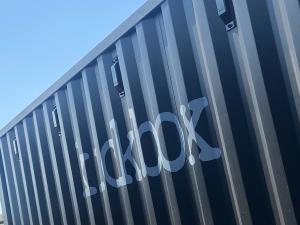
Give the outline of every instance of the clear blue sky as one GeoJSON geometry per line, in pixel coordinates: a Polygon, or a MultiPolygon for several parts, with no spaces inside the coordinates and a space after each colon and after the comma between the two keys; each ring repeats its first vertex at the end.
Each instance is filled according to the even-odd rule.
{"type": "Polygon", "coordinates": [[[3,0],[0,4],[0,129],[3,127],[53,83],[90,50],[103,39],[126,18],[134,12],[146,0],[116,0],[112,1],[106,0],[46,0],[42,1],[32,0],[3,0]]]}
{"type": "Polygon", "coordinates": [[[112,1],[106,0],[46,0],[42,1],[32,0],[4,0],[0,2],[0,130],[12,119],[44,91],[104,38],[125,19],[135,11],[146,0],[116,0],[112,1]]]}

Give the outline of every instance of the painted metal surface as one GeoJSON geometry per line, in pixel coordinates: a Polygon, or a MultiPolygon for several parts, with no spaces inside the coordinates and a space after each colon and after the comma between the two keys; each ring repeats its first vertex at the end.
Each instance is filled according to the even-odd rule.
{"type": "Polygon", "coordinates": [[[58,225],[77,224],[137,225],[232,224],[242,225],[261,224],[300,224],[300,183],[297,173],[300,163],[299,117],[300,41],[300,9],[298,0],[150,0],[135,13],[18,116],[0,131],[0,169],[1,197],[5,222],[14,225],[58,225]]]}

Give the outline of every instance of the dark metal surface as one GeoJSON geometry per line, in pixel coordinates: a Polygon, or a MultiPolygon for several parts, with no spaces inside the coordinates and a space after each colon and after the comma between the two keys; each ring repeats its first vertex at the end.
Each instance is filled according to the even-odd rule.
{"type": "Polygon", "coordinates": [[[65,225],[69,224],[146,225],[235,224],[240,225],[263,224],[292,225],[300,223],[300,181],[297,172],[300,168],[300,102],[300,9],[298,0],[150,0],[77,64],[0,132],[0,171],[1,197],[6,224],[20,225],[65,225]]]}

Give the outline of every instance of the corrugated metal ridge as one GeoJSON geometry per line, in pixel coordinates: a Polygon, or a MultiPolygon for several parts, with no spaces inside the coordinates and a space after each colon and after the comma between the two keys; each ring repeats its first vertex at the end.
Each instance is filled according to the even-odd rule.
{"type": "Polygon", "coordinates": [[[119,26],[113,31],[102,41],[85,56],[69,70],[58,80],[52,85],[43,93],[27,107],[13,119],[3,128],[0,131],[0,138],[4,135],[29,114],[36,108],[40,105],[54,93],[58,90],[76,75],[104,51],[108,48],[114,43],[123,35],[129,30],[136,25],[136,24],[165,0],[148,0],[128,18],[119,26]]]}

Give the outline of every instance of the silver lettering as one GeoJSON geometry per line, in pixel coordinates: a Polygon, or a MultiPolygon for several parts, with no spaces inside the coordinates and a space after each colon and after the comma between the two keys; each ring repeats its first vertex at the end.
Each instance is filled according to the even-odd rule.
{"type": "Polygon", "coordinates": [[[156,148],[157,152],[158,162],[156,166],[154,166],[150,167],[145,164],[145,162],[144,162],[148,176],[154,177],[159,175],[161,171],[162,165],[162,154],[161,147],[158,134],[154,126],[150,121],[145,121],[147,122],[142,123],[139,128],[139,138],[141,139],[144,134],[148,132],[152,133],[153,136],[156,144],[156,148]]]}
{"type": "MultiPolygon", "coordinates": [[[[170,172],[177,172],[184,167],[186,158],[188,154],[188,161],[191,165],[195,165],[195,158],[192,153],[192,148],[194,143],[200,151],[199,158],[202,161],[208,161],[220,158],[221,156],[221,149],[212,147],[197,133],[195,129],[205,108],[209,105],[206,97],[205,97],[189,101],[188,108],[182,104],[180,108],[180,113],[184,124],[180,124],[178,117],[174,114],[170,112],[164,112],[159,114],[156,119],[154,125],[150,120],[143,123],[137,128],[134,110],[130,108],[128,110],[133,129],[128,132],[127,136],[129,143],[124,154],[123,153],[121,144],[118,133],[116,121],[113,119],[108,123],[111,130],[112,137],[104,143],[101,149],[101,159],[96,158],[98,163],[99,159],[101,163],[102,175],[106,179],[100,182],[100,192],[103,192],[106,188],[105,180],[110,186],[117,188],[124,186],[133,182],[133,177],[127,173],[125,165],[128,161],[132,165],[136,172],[135,177],[137,181],[141,181],[146,176],[154,177],[159,175],[162,168],[170,172]],[[180,149],[178,157],[171,161],[166,158],[163,153],[159,136],[160,129],[163,123],[173,123],[176,127],[180,141],[180,149]],[[141,137],[147,133],[151,133],[155,142],[157,154],[157,165],[153,166],[147,166],[144,160],[143,153],[141,146],[141,137]],[[107,170],[106,159],[108,151],[112,151],[112,155],[115,161],[115,165],[117,170],[117,178],[112,177],[107,170]],[[184,125],[188,135],[187,139],[188,153],[186,150],[186,142],[182,125],[184,125]],[[137,161],[133,154],[133,149],[135,142],[137,147],[136,157],[138,157],[137,161]],[[188,110],[191,110],[191,116],[189,116],[188,110]]],[[[87,197],[97,193],[97,189],[93,187],[89,187],[87,179],[83,176],[84,188],[85,186],[84,195],[87,197]]],[[[81,168],[83,169],[85,160],[89,159],[89,155],[85,153],[80,155],[81,168]]]]}
{"type": "Polygon", "coordinates": [[[192,166],[195,162],[195,161],[192,155],[192,146],[194,142],[201,150],[200,154],[199,155],[199,159],[202,161],[208,161],[220,158],[221,154],[221,150],[218,148],[214,148],[208,145],[206,141],[195,131],[196,126],[204,109],[208,106],[208,103],[207,98],[203,97],[203,98],[196,99],[191,101],[188,105],[189,109],[193,112],[190,121],[186,116],[187,109],[186,108],[183,104],[180,109],[183,120],[187,130],[189,134],[188,139],[188,143],[190,154],[189,158],[189,162],[190,162],[192,166]]]}
{"type": "MultiPolygon", "coordinates": [[[[83,193],[86,198],[91,196],[97,194],[97,189],[94,187],[90,187],[87,179],[84,175],[83,177],[84,191],[84,193],[83,193]]],[[[81,154],[80,154],[79,158],[81,166],[81,169],[84,170],[85,168],[85,161],[89,159],[89,154],[87,153],[83,153],[81,154]]]]}
{"type": "Polygon", "coordinates": [[[165,169],[170,172],[176,172],[178,171],[184,166],[185,162],[185,144],[183,132],[177,117],[172,113],[168,112],[160,113],[155,122],[155,127],[158,134],[159,128],[162,124],[164,122],[174,123],[176,126],[179,136],[181,145],[180,146],[180,153],[177,159],[170,161],[165,158],[162,151],[160,155],[161,159],[164,169],[165,169]]]}

